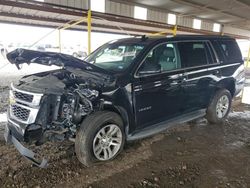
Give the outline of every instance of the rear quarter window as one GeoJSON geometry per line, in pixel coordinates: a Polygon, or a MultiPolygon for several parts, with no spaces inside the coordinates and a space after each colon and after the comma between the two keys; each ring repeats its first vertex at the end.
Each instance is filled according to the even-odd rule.
{"type": "Polygon", "coordinates": [[[212,60],[207,48],[206,43],[207,42],[200,41],[197,41],[193,42],[179,42],[178,45],[179,52],[180,54],[181,62],[184,68],[185,67],[193,67],[206,65],[212,62],[212,60]]]}
{"type": "Polygon", "coordinates": [[[220,40],[222,41],[217,41],[217,42],[219,49],[216,50],[220,50],[217,52],[220,59],[222,61],[226,63],[233,63],[242,61],[242,56],[239,48],[236,42],[237,41],[231,40],[220,40]]]}

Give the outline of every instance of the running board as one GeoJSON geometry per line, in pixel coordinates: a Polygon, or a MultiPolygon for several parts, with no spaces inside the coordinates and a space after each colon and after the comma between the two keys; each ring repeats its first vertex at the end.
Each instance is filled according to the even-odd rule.
{"type": "Polygon", "coordinates": [[[206,109],[201,109],[203,110],[200,110],[185,114],[171,119],[160,123],[158,123],[149,127],[144,128],[144,129],[136,131],[136,132],[129,135],[128,134],[127,141],[131,141],[140,139],[151,136],[155,134],[159,133],[165,130],[173,127],[177,125],[178,124],[184,123],[201,117],[204,117],[206,113],[206,109]]]}

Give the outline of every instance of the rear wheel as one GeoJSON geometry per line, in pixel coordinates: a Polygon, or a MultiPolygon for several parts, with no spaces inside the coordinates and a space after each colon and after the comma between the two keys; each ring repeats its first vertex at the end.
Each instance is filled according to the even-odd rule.
{"type": "Polygon", "coordinates": [[[89,166],[96,162],[104,161],[108,161],[114,159],[122,150],[124,145],[125,137],[122,120],[119,115],[113,112],[104,111],[100,112],[97,112],[91,115],[84,120],[78,132],[76,137],[75,148],[76,154],[80,162],[84,164],[85,166],[89,166]]]}
{"type": "Polygon", "coordinates": [[[206,116],[207,120],[211,123],[222,123],[225,119],[230,111],[232,99],[231,95],[229,91],[225,89],[221,89],[223,90],[220,90],[216,93],[207,110],[207,114],[206,116]]]}

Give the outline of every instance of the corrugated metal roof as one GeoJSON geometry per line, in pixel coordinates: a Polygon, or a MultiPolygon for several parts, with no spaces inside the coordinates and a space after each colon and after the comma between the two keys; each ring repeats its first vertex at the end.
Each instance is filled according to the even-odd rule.
{"type": "MultiPolygon", "coordinates": [[[[70,21],[71,20],[77,20],[87,16],[87,10],[82,9],[82,7],[86,7],[86,2],[75,0],[74,3],[67,1],[66,6],[81,6],[78,8],[73,8],[32,1],[16,0],[0,0],[0,22],[14,23],[36,25],[55,27],[61,26],[70,21]]],[[[171,33],[172,26],[166,24],[166,18],[164,17],[165,11],[158,12],[152,9],[149,13],[149,20],[146,21],[142,20],[137,20],[132,18],[133,10],[130,5],[121,3],[114,2],[110,0],[107,0],[106,12],[121,14],[121,16],[112,14],[105,13],[92,12],[93,19],[92,20],[92,27],[93,31],[98,31],[118,33],[142,34],[146,34],[164,31],[171,33]]],[[[192,25],[192,18],[186,15],[193,13],[200,12],[199,8],[190,6],[183,3],[183,6],[177,6],[183,0],[157,0],[153,1],[149,0],[142,1],[132,0],[128,0],[132,3],[142,3],[146,6],[152,6],[156,8],[160,6],[162,11],[166,5],[172,11],[179,12],[182,19],[177,19],[179,26],[177,31],[181,34],[189,32],[190,33],[217,34],[212,32],[212,24],[208,22],[208,23],[202,25],[202,30],[195,30],[189,27],[192,25]]],[[[237,32],[237,37],[249,38],[250,34],[245,33],[238,29],[237,32]]],[[[82,23],[79,25],[72,28],[77,29],[86,30],[86,23],[82,23]]],[[[219,19],[229,19],[234,20],[235,16],[224,17],[219,19]]],[[[50,2],[57,3],[61,3],[62,1],[50,0],[50,2]]],[[[209,12],[203,11],[203,15],[207,14],[209,18],[209,12]]],[[[231,34],[236,30],[231,30],[231,34]]],[[[205,0],[201,0],[200,4],[205,0]]],[[[218,13],[215,17],[221,13],[218,13]]]]}
{"type": "Polygon", "coordinates": [[[248,0],[190,0],[146,0],[140,1],[142,0],[112,0],[115,1],[127,3],[130,2],[130,3],[144,6],[148,7],[152,7],[157,9],[175,13],[181,16],[190,16],[215,22],[228,25],[235,26],[239,28],[250,30],[250,1],[248,0]],[[247,22],[249,24],[244,24],[247,22]]]}

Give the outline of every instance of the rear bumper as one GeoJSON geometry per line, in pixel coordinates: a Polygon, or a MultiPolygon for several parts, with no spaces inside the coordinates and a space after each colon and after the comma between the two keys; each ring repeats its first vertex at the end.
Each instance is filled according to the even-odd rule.
{"type": "Polygon", "coordinates": [[[242,79],[241,77],[241,79],[236,81],[235,92],[234,97],[237,97],[244,88],[245,84],[245,80],[246,80],[244,76],[242,79]]]}
{"type": "Polygon", "coordinates": [[[14,128],[19,128],[12,124],[14,123],[9,121],[5,128],[5,132],[4,135],[5,141],[9,144],[13,144],[22,156],[23,156],[29,160],[35,165],[39,167],[43,168],[47,167],[48,164],[46,159],[38,160],[36,156],[39,156],[36,154],[31,150],[25,147],[21,144],[21,141],[23,141],[22,130],[20,132],[14,128]]]}

